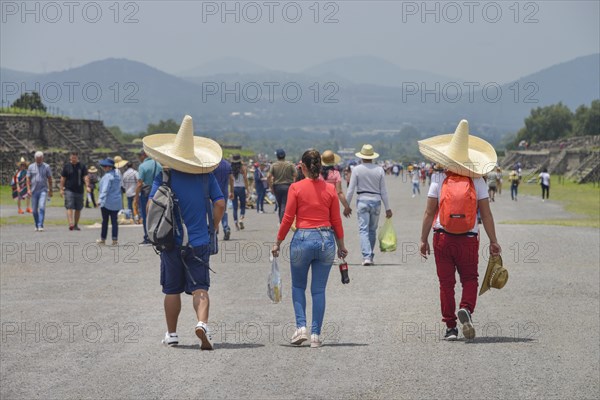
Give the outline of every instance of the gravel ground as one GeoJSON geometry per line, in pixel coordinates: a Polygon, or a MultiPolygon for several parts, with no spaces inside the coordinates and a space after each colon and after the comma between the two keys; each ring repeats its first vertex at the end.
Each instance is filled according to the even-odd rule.
{"type": "MultiPolygon", "coordinates": [[[[200,351],[193,329],[195,324],[190,297],[186,296],[179,324],[180,346],[166,349],[160,343],[165,331],[159,275],[159,260],[152,248],[133,245],[141,239],[141,227],[122,227],[119,248],[94,246],[100,229],[88,228],[72,233],[65,227],[49,226],[45,233],[33,233],[33,225],[4,226],[1,230],[0,311],[2,328],[0,373],[2,398],[290,398],[386,398],[595,399],[600,396],[599,235],[598,229],[548,226],[496,225],[510,279],[504,290],[488,292],[480,298],[474,317],[478,336],[474,341],[444,342],[439,304],[438,285],[433,258],[423,262],[416,253],[426,195],[411,199],[409,182],[388,178],[399,241],[398,252],[376,255],[377,266],[361,267],[356,218],[345,220],[352,283],[342,286],[337,270],[332,269],[328,288],[324,333],[326,345],[319,349],[289,346],[287,340],[293,329],[289,266],[283,264],[284,299],[281,304],[271,304],[266,295],[266,280],[270,268],[267,242],[274,240],[277,216],[248,210],[246,230],[233,233],[231,242],[222,243],[221,254],[212,258],[211,325],[214,332],[215,352],[200,351]]],[[[527,196],[513,203],[507,191],[491,205],[497,220],[569,218],[560,205],[527,196]]],[[[49,209],[49,218],[65,218],[63,209],[49,209]]],[[[4,206],[0,207],[1,216],[15,215],[15,210],[4,206]]],[[[84,210],[84,219],[98,216],[98,210],[84,210]]],[[[486,260],[480,258],[480,276],[485,272],[486,260]]],[[[489,240],[483,235],[481,253],[489,240]]]]}

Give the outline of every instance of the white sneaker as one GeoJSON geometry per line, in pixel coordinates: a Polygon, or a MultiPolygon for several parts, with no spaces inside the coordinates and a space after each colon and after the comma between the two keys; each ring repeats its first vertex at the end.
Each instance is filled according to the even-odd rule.
{"type": "Polygon", "coordinates": [[[43,232],[45,230],[43,229],[45,228],[42,227],[38,228],[39,233],[40,232],[43,232]]]}
{"type": "Polygon", "coordinates": [[[213,350],[212,339],[208,330],[206,323],[199,321],[195,329],[195,333],[201,342],[200,346],[201,350],[213,350]]]}
{"type": "Polygon", "coordinates": [[[101,239],[97,239],[96,242],[97,245],[104,245],[106,244],[105,240],[101,239]]]}
{"type": "Polygon", "coordinates": [[[311,340],[310,347],[313,348],[317,348],[322,346],[322,342],[320,338],[320,335],[316,334],[311,334],[311,340]]]}
{"type": "Polygon", "coordinates": [[[167,346],[173,346],[178,345],[178,334],[176,333],[168,333],[168,331],[165,335],[165,337],[162,341],[163,344],[167,346]]]}
{"type": "Polygon", "coordinates": [[[37,227],[35,227],[35,232],[38,232],[39,230],[39,228],[37,227]]]}
{"type": "Polygon", "coordinates": [[[308,340],[308,336],[306,331],[306,327],[302,327],[297,329],[291,339],[291,344],[296,345],[301,345],[304,341],[308,340]]]}
{"type": "Polygon", "coordinates": [[[370,259],[364,259],[362,263],[363,266],[371,266],[373,265],[373,261],[370,259]]]}

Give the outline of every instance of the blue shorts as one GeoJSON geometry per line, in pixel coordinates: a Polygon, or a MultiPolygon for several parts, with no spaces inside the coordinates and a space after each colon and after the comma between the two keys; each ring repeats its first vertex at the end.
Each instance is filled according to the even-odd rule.
{"type": "Polygon", "coordinates": [[[210,251],[208,245],[203,245],[188,249],[182,256],[180,247],[176,246],[173,250],[167,251],[163,251],[160,256],[161,260],[161,273],[160,280],[164,294],[179,294],[183,292],[190,294],[199,289],[208,290],[210,285],[209,264],[210,251]],[[185,257],[186,268],[181,257],[185,257]]]}

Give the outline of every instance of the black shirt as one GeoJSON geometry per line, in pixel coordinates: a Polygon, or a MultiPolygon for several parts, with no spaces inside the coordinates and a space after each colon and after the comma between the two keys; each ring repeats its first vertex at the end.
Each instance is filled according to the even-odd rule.
{"type": "Polygon", "coordinates": [[[84,177],[88,174],[87,167],[83,164],[79,162],[76,164],[72,164],[71,162],[67,162],[64,166],[62,171],[61,176],[65,178],[65,189],[77,193],[83,193],[84,189],[84,177]]]}

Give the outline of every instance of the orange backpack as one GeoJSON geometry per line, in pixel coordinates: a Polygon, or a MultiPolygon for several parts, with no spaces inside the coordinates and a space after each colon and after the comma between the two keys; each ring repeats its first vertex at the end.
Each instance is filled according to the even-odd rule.
{"type": "Polygon", "coordinates": [[[440,223],[445,231],[455,234],[463,234],[472,230],[475,225],[477,217],[477,199],[475,187],[472,179],[468,177],[446,172],[447,176],[441,186],[438,212],[440,223]]]}

